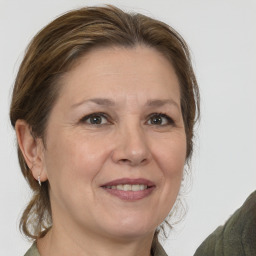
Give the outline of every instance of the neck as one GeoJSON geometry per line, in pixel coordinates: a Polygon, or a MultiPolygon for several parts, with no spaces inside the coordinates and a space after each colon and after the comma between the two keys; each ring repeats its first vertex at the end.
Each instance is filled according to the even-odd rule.
{"type": "Polygon", "coordinates": [[[108,256],[112,255],[119,256],[150,256],[150,252],[152,243],[153,235],[152,233],[147,235],[143,237],[129,238],[121,238],[115,239],[111,237],[103,237],[96,234],[89,233],[85,232],[80,233],[78,232],[71,232],[63,227],[59,229],[53,226],[43,238],[38,239],[37,244],[39,252],[41,256],[53,256],[57,255],[68,256],[87,256],[91,255],[98,256],[108,256]]]}

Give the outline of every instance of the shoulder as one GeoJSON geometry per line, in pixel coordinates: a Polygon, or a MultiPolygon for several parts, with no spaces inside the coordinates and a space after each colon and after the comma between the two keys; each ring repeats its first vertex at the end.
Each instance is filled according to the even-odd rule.
{"type": "MultiPolygon", "coordinates": [[[[153,255],[156,256],[168,256],[159,242],[157,241],[155,244],[155,246],[153,250],[153,255]]],[[[37,248],[36,242],[35,241],[29,249],[24,256],[40,256],[39,252],[37,248]]]]}
{"type": "Polygon", "coordinates": [[[151,253],[151,255],[156,256],[168,256],[162,246],[158,240],[155,240],[153,243],[151,253]]]}
{"type": "Polygon", "coordinates": [[[27,252],[26,252],[24,256],[40,256],[40,255],[37,248],[36,243],[37,242],[34,242],[27,252]]]}
{"type": "Polygon", "coordinates": [[[247,199],[243,205],[228,219],[224,226],[218,227],[200,246],[197,250],[194,256],[205,256],[203,255],[212,256],[216,255],[220,256],[224,255],[231,256],[251,256],[256,255],[256,191],[254,191],[247,199]]]}

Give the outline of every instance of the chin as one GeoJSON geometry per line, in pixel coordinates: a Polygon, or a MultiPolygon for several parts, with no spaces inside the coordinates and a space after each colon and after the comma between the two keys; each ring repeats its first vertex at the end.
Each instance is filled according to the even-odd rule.
{"type": "Polygon", "coordinates": [[[144,237],[153,236],[155,229],[151,230],[146,229],[140,229],[120,230],[121,229],[117,230],[111,234],[112,237],[116,237],[121,240],[131,240],[140,238],[144,237]]]}
{"type": "Polygon", "coordinates": [[[118,226],[116,222],[111,228],[112,229],[108,229],[108,233],[110,231],[111,236],[117,237],[121,239],[127,240],[138,238],[146,236],[153,235],[157,227],[157,224],[154,225],[152,222],[148,223],[143,222],[141,218],[140,221],[136,221],[126,220],[118,223],[118,226]]]}

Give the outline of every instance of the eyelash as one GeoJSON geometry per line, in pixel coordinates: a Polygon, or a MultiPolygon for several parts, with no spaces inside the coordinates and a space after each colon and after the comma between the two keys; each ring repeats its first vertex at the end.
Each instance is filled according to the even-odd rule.
{"type": "MultiPolygon", "coordinates": [[[[93,113],[85,116],[79,121],[82,123],[86,123],[89,119],[93,117],[98,117],[102,118],[102,117],[106,119],[108,123],[104,124],[97,124],[87,123],[89,125],[97,126],[99,127],[105,125],[111,124],[109,116],[104,113],[100,112],[96,112],[98,113],[93,113]]],[[[161,126],[174,125],[174,121],[171,117],[164,113],[154,113],[150,114],[147,120],[148,120],[147,123],[151,118],[155,117],[166,118],[167,122],[167,124],[150,124],[148,125],[157,126],[161,126]]]]}
{"type": "MultiPolygon", "coordinates": [[[[150,115],[149,118],[149,119],[155,117],[159,117],[168,119],[167,120],[167,124],[161,125],[160,126],[174,125],[174,121],[171,117],[164,113],[154,113],[150,115]]],[[[153,124],[152,124],[150,125],[155,125],[153,124]]]]}
{"type": "MultiPolygon", "coordinates": [[[[103,118],[101,117],[105,118],[109,123],[109,119],[110,119],[106,114],[101,112],[96,112],[98,113],[93,113],[85,116],[79,121],[82,123],[86,123],[86,121],[93,117],[99,117],[103,118]]],[[[87,123],[90,125],[101,126],[106,124],[93,124],[87,123]]]]}

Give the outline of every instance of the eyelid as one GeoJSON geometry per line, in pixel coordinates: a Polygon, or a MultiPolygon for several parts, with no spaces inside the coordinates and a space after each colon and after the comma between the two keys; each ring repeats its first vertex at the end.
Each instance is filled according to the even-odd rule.
{"type": "Polygon", "coordinates": [[[79,121],[79,122],[84,123],[90,118],[94,116],[100,116],[106,119],[108,123],[106,124],[100,124],[94,125],[96,124],[89,124],[88,122],[88,125],[93,125],[97,126],[106,125],[110,123],[111,123],[110,120],[109,116],[105,113],[101,112],[95,112],[90,114],[89,114],[82,117],[79,121]]]}
{"type": "Polygon", "coordinates": [[[150,124],[153,126],[161,126],[174,125],[175,123],[172,117],[171,118],[168,114],[160,112],[155,112],[157,113],[153,113],[148,116],[148,120],[153,117],[156,116],[158,116],[166,118],[168,121],[168,123],[163,125],[158,125],[150,124]]]}
{"type": "MultiPolygon", "coordinates": [[[[95,112],[90,114],[89,114],[82,117],[79,121],[79,122],[84,123],[90,118],[94,116],[100,116],[106,119],[107,121],[107,123],[99,124],[93,124],[87,123],[88,125],[99,126],[108,125],[112,123],[110,120],[112,119],[106,113],[102,112],[95,112]]],[[[156,126],[163,126],[174,125],[175,123],[173,119],[167,114],[160,112],[156,112],[154,113],[150,113],[152,114],[148,115],[146,123],[149,122],[149,121],[152,117],[157,116],[162,117],[167,119],[167,124],[151,124],[149,125],[156,126]]]]}

